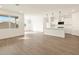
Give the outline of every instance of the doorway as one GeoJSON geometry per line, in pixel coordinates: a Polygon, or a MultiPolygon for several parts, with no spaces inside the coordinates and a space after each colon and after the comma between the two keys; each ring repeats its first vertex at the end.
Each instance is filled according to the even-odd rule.
{"type": "Polygon", "coordinates": [[[24,15],[24,20],[25,24],[24,31],[25,29],[25,34],[30,33],[34,33],[43,32],[43,17],[41,15],[37,15],[31,14],[33,15],[24,15]]]}

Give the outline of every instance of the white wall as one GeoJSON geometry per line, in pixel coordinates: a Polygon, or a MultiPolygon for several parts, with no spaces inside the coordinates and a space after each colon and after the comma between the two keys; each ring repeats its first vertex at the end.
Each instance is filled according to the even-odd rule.
{"type": "Polygon", "coordinates": [[[79,36],[79,12],[76,12],[72,13],[72,18],[69,18],[65,19],[65,33],[69,33],[70,34],[79,36]]]}
{"type": "Polygon", "coordinates": [[[77,13],[73,13],[72,16],[72,22],[71,20],[72,24],[72,35],[76,35],[79,36],[79,12],[75,12],[77,13]]]}
{"type": "Polygon", "coordinates": [[[24,19],[23,14],[13,12],[6,10],[0,10],[0,14],[6,15],[19,16],[19,28],[15,29],[0,29],[0,39],[8,38],[21,35],[24,35],[24,19]]]}
{"type": "Polygon", "coordinates": [[[70,33],[71,35],[72,29],[72,21],[71,23],[72,19],[73,18],[66,18],[65,20],[64,18],[65,26],[65,33],[70,33]]]}

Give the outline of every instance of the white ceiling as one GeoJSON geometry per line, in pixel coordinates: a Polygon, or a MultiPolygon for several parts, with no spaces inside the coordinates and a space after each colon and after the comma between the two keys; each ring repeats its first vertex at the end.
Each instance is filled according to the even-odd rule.
{"type": "Polygon", "coordinates": [[[18,6],[15,5],[17,4],[5,4],[1,5],[3,10],[4,9],[15,11],[18,12],[18,11],[26,13],[29,12],[42,12],[49,11],[52,10],[50,11],[58,9],[60,10],[61,9],[68,12],[72,12],[77,11],[79,10],[79,4],[21,4],[18,6]],[[72,10],[73,10],[74,11],[72,11],[72,10]]]}

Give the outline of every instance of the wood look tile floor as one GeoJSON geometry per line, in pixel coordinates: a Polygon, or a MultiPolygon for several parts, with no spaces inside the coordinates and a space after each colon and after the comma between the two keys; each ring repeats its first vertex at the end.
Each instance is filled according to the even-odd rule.
{"type": "Polygon", "coordinates": [[[63,38],[56,37],[54,36],[44,35],[40,33],[36,33],[34,34],[35,33],[26,35],[26,39],[21,39],[22,37],[23,36],[19,37],[12,38],[6,39],[1,39],[0,42],[0,55],[79,55],[79,37],[67,34],[66,33],[66,38],[65,39],[63,38]],[[30,38],[27,38],[28,37],[30,38]]]}

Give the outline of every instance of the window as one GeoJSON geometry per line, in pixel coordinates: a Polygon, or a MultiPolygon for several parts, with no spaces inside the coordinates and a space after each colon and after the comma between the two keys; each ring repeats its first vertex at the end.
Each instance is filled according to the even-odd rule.
{"type": "Polygon", "coordinates": [[[0,15],[0,29],[11,28],[18,28],[18,24],[16,20],[18,19],[18,16],[12,16],[0,15]]]}

